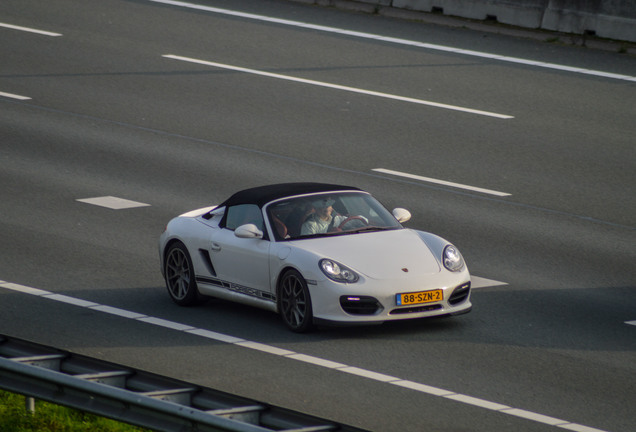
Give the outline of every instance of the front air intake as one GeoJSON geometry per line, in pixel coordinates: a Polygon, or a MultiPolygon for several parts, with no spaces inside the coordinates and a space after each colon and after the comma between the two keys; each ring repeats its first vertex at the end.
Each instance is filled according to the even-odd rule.
{"type": "Polygon", "coordinates": [[[340,305],[345,312],[351,315],[374,315],[378,313],[383,309],[378,300],[373,297],[367,296],[340,296],[340,305]]]}
{"type": "Polygon", "coordinates": [[[470,293],[470,287],[471,285],[469,281],[455,288],[447,302],[453,306],[458,304],[466,300],[470,293]]]}

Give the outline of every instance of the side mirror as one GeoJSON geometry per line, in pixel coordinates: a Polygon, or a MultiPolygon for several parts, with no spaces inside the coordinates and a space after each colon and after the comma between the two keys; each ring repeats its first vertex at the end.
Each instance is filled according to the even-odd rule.
{"type": "Polygon", "coordinates": [[[263,238],[263,231],[259,230],[257,226],[253,224],[247,224],[239,226],[235,229],[234,233],[236,237],[243,238],[263,238]]]}
{"type": "Polygon", "coordinates": [[[392,212],[393,216],[395,217],[398,222],[402,223],[406,222],[411,219],[411,213],[407,210],[403,208],[395,208],[392,212]]]}

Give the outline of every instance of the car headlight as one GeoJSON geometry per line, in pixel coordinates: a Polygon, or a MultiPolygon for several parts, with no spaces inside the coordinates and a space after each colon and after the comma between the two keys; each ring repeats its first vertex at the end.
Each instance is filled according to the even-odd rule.
{"type": "Polygon", "coordinates": [[[452,245],[448,245],[444,248],[442,260],[443,260],[444,267],[453,272],[457,272],[463,269],[465,264],[462,256],[456,247],[452,245]]]}
{"type": "Polygon", "coordinates": [[[330,279],[336,282],[345,283],[354,283],[359,280],[359,276],[352,270],[347,267],[332,260],[328,259],[323,259],[319,261],[319,265],[324,274],[330,279]]]}

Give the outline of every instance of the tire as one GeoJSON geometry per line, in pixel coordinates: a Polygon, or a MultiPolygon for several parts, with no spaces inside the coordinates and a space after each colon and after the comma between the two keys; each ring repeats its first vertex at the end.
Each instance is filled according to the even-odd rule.
{"type": "Polygon", "coordinates": [[[278,299],[278,309],[283,321],[288,328],[294,332],[301,333],[305,332],[311,329],[313,325],[313,316],[311,299],[307,284],[301,274],[294,270],[288,270],[282,277],[279,284],[278,299]]]}
{"type": "Polygon", "coordinates": [[[198,291],[192,261],[185,245],[180,242],[175,242],[169,246],[165,260],[165,280],[169,295],[174,302],[181,306],[190,306],[199,303],[201,297],[198,291]]]}

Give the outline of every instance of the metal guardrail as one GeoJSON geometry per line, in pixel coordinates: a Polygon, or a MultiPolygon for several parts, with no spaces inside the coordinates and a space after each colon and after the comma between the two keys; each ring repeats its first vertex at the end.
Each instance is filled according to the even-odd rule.
{"type": "Polygon", "coordinates": [[[256,432],[274,431],[301,432],[335,431],[350,432],[364,432],[359,429],[208,388],[108,362],[7,336],[0,334],[0,388],[13,392],[77,409],[142,427],[165,432],[207,431],[256,432]]]}

